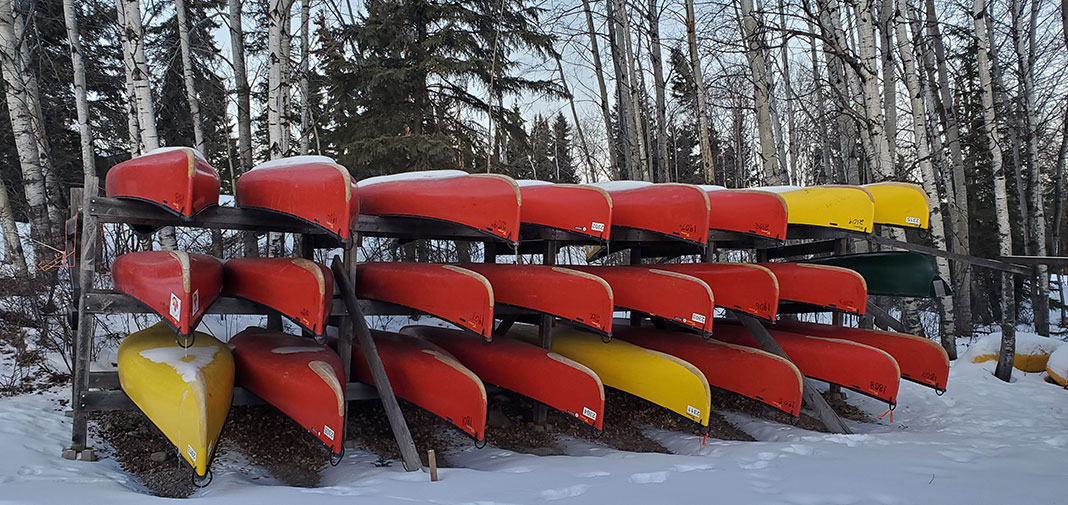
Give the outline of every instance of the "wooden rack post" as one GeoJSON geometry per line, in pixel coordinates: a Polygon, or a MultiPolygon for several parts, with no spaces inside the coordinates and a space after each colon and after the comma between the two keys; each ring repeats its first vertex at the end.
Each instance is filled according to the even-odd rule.
{"type": "Polygon", "coordinates": [[[76,453],[86,450],[88,421],[88,412],[81,396],[88,389],[90,360],[94,325],[92,319],[87,316],[86,305],[88,293],[91,289],[95,278],[95,265],[100,243],[99,227],[95,218],[88,210],[91,198],[97,195],[99,183],[97,177],[91,177],[86,180],[81,206],[82,228],[80,257],[76,264],[79,292],[74,349],[72,395],[73,422],[71,448],[76,453]]]}
{"type": "MultiPolygon", "coordinates": [[[[542,348],[547,350],[551,349],[552,341],[552,329],[554,320],[553,316],[546,314],[542,314],[539,320],[539,340],[542,348]]],[[[557,257],[560,247],[560,241],[551,239],[545,241],[543,255],[543,265],[552,266],[557,264],[557,257]]],[[[545,425],[547,416],[547,406],[539,402],[535,407],[534,412],[534,422],[538,425],[545,425]]]]}

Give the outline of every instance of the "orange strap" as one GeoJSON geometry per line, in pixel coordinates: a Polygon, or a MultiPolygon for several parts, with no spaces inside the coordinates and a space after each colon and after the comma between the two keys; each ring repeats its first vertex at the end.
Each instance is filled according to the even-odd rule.
{"type": "Polygon", "coordinates": [[[893,409],[888,409],[887,411],[882,414],[878,416],[878,420],[883,418],[889,414],[889,422],[893,424],[893,409]]]}

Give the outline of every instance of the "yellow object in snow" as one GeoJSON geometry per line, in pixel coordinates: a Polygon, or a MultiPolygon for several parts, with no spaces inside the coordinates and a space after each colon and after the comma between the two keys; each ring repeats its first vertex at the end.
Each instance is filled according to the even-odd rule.
{"type": "MultiPolygon", "coordinates": [[[[599,335],[564,327],[553,332],[551,350],[591,369],[599,376],[604,386],[616,388],[649,401],[681,415],[704,426],[708,426],[710,410],[710,387],[704,374],[690,363],[666,354],[650,350],[616,339],[605,344],[599,335]]],[[[509,335],[537,344],[536,329],[517,324],[509,335]]]]}
{"type": "MultiPolygon", "coordinates": [[[[1042,372],[1047,370],[1047,362],[1050,355],[1045,352],[1039,351],[1038,353],[1032,354],[1025,354],[1017,352],[1013,360],[1013,367],[1023,372],[1032,373],[1042,372]]],[[[972,357],[972,363],[980,363],[998,360],[998,354],[983,354],[972,357]]]]}
{"type": "Polygon", "coordinates": [[[860,186],[871,194],[874,200],[874,222],[879,224],[927,229],[929,225],[929,218],[930,210],[928,197],[923,188],[915,184],[896,182],[885,182],[860,186]]]}
{"type": "Polygon", "coordinates": [[[777,193],[785,200],[788,210],[788,225],[803,225],[832,228],[865,233],[872,233],[875,209],[873,197],[868,191],[858,186],[828,185],[826,186],[802,187],[791,186],[759,187],[751,189],[777,193]]]}
{"type": "Polygon", "coordinates": [[[129,335],[120,345],[118,351],[118,371],[121,387],[130,398],[176,447],[198,476],[205,476],[220,433],[231,406],[234,383],[234,361],[229,347],[210,335],[197,332],[193,346],[183,349],[177,345],[174,330],[161,322],[144,330],[129,335]]]}

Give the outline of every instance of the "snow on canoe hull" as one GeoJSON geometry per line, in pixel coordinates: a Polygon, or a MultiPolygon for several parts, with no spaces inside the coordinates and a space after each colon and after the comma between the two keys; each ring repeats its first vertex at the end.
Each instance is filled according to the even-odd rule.
{"type": "Polygon", "coordinates": [[[492,286],[495,303],[502,303],[553,315],[576,323],[605,334],[610,334],[612,329],[613,293],[607,282],[593,275],[568,268],[538,265],[498,264],[484,264],[472,263],[461,266],[486,277],[492,286]]]}
{"type": "Polygon", "coordinates": [[[260,209],[295,217],[318,227],[343,241],[349,240],[359,212],[359,200],[356,187],[347,169],[325,156],[298,156],[270,161],[259,165],[239,177],[236,183],[236,204],[240,207],[260,209]]]}
{"type": "Polygon", "coordinates": [[[488,280],[480,274],[457,266],[421,263],[364,263],[357,266],[356,294],[358,298],[389,302],[433,315],[476,333],[488,340],[492,338],[493,311],[494,299],[493,290],[488,280]]]}
{"type": "Polygon", "coordinates": [[[603,189],[591,186],[564,184],[548,184],[528,185],[520,184],[522,203],[520,214],[521,223],[552,228],[600,240],[608,240],[610,236],[613,206],[611,197],[603,189]]]}
{"type": "Polygon", "coordinates": [[[236,258],[225,262],[223,269],[223,293],[257,302],[280,312],[308,331],[318,336],[324,335],[333,300],[333,278],[330,269],[323,265],[306,259],[276,258],[236,258]]]}
{"type": "MultiPolygon", "coordinates": [[[[421,407],[448,421],[479,442],[484,439],[487,411],[487,397],[483,383],[478,377],[442,348],[416,337],[372,329],[372,335],[389,381],[396,395],[421,407]]],[[[354,345],[351,364],[352,378],[367,384],[374,384],[365,356],[358,345],[354,345]]]]}
{"type": "Polygon", "coordinates": [[[700,245],[706,244],[708,239],[709,201],[707,193],[696,186],[670,183],[650,184],[640,184],[633,181],[617,181],[597,186],[606,190],[611,197],[613,206],[612,226],[648,231],[670,238],[682,240],[700,245]]]}
{"type": "MultiPolygon", "coordinates": [[[[676,413],[703,426],[708,426],[711,399],[709,383],[699,369],[687,362],[670,355],[647,349],[619,340],[612,340],[605,344],[598,335],[572,328],[560,327],[553,332],[551,350],[591,369],[601,380],[603,384],[642,398],[676,413]]],[[[515,325],[508,335],[532,343],[537,342],[537,328],[530,325],[515,325]]]]}
{"type": "Polygon", "coordinates": [[[521,196],[517,184],[509,177],[492,174],[468,174],[458,171],[429,171],[370,178],[359,182],[361,212],[369,215],[414,217],[455,223],[510,242],[517,242],[519,236],[521,196]],[[435,172],[442,172],[441,177],[435,176],[435,172]]]}
{"type": "Polygon", "coordinates": [[[896,182],[884,182],[860,186],[872,195],[874,202],[874,223],[894,226],[926,229],[929,225],[929,218],[930,210],[928,197],[923,188],[915,184],[896,182]]]}
{"type": "Polygon", "coordinates": [[[830,228],[866,233],[872,233],[875,208],[873,199],[870,193],[858,186],[826,185],[814,187],[757,187],[753,190],[777,192],[786,202],[788,210],[788,221],[790,225],[800,225],[830,228]]]}
{"type": "Polygon", "coordinates": [[[641,328],[620,326],[613,336],[633,344],[677,357],[694,365],[705,375],[710,385],[759,401],[795,417],[799,416],[802,403],[803,379],[799,370],[786,359],[758,349],[711,340],[705,340],[696,335],[650,328],[641,328]]]}
{"type": "Polygon", "coordinates": [[[230,339],[237,368],[236,382],[278,409],[313,434],[335,454],[342,453],[342,438],[345,409],[344,392],[344,372],[340,357],[328,347],[316,344],[309,339],[250,326],[230,339]]]}
{"type": "Polygon", "coordinates": [[[778,280],[780,300],[799,303],[858,314],[865,314],[867,301],[867,288],[864,278],[855,271],[845,268],[823,265],[796,263],[762,263],[761,265],[771,270],[778,280]]]}
{"type": "Polygon", "coordinates": [[[714,306],[713,292],[708,285],[696,277],[669,271],[641,266],[569,266],[569,268],[592,274],[603,279],[611,286],[615,304],[617,308],[645,313],[705,332],[711,331],[714,306]]]}
{"type": "Polygon", "coordinates": [[[185,349],[175,346],[173,330],[160,323],[141,331],[127,336],[119,346],[117,357],[120,385],[125,393],[178,450],[182,458],[188,462],[198,476],[206,476],[221,431],[231,405],[234,383],[234,360],[229,347],[207,334],[198,333],[192,346],[185,349]]]}
{"type": "Polygon", "coordinates": [[[105,188],[107,197],[144,201],[164,209],[181,217],[188,218],[208,207],[218,205],[220,189],[220,177],[214,168],[194,149],[186,147],[158,149],[115,165],[108,172],[105,179],[105,188]]]}
{"type": "Polygon", "coordinates": [[[714,294],[717,307],[739,310],[764,319],[773,320],[777,314],[779,295],[779,285],[775,276],[768,268],[757,265],[741,263],[686,263],[680,264],[670,263],[657,265],[658,269],[670,271],[695,277],[708,284],[714,294]]]}
{"type": "Polygon", "coordinates": [[[897,362],[900,368],[902,378],[942,391],[946,390],[949,373],[949,359],[945,350],[935,342],[923,337],[905,334],[804,322],[784,321],[775,325],[776,329],[794,333],[852,341],[880,349],[891,355],[897,362]]]}
{"type": "Polygon", "coordinates": [[[469,333],[446,328],[426,326],[409,326],[402,329],[400,333],[424,339],[446,350],[484,381],[529,397],[567,414],[599,430],[603,428],[604,405],[605,401],[603,386],[598,376],[590,369],[574,361],[535,345],[513,339],[503,338],[488,343],[469,333]]]}
{"type": "MultiPolygon", "coordinates": [[[[801,372],[809,377],[841,386],[895,405],[901,374],[897,363],[887,352],[869,346],[849,341],[822,337],[809,336],[780,330],[770,329],[771,334],[801,372]]],[[[760,345],[741,325],[727,321],[717,321],[713,338],[720,341],[759,349],[760,345]]]]}
{"type": "Polygon", "coordinates": [[[118,257],[112,264],[112,273],[115,287],[146,305],[183,336],[191,335],[207,309],[219,295],[222,281],[222,262],[211,256],[180,251],[146,251],[128,253],[118,257]]]}
{"type": "Polygon", "coordinates": [[[707,190],[710,206],[709,229],[729,231],[778,240],[785,240],[788,222],[788,212],[786,202],[780,195],[768,192],[737,189],[721,189],[717,187],[702,187],[707,190]]]}

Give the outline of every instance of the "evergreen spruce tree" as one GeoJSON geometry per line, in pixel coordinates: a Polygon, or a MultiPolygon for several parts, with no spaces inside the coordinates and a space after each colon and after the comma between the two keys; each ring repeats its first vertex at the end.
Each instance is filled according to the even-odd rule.
{"type": "Polygon", "coordinates": [[[552,125],[552,152],[554,164],[554,172],[551,180],[556,183],[578,183],[578,176],[572,153],[573,141],[571,127],[562,113],[558,113],[552,125]]]}

